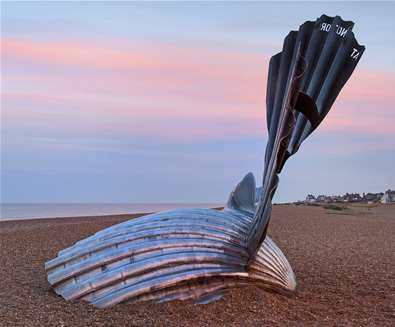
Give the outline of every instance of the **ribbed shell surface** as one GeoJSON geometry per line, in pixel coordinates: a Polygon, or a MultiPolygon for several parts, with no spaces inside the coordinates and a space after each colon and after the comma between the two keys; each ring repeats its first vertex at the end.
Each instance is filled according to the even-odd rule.
{"type": "Polygon", "coordinates": [[[81,299],[89,301],[96,306],[104,308],[126,300],[136,301],[147,300],[165,301],[170,300],[199,299],[203,302],[215,299],[219,292],[229,288],[241,286],[253,280],[258,284],[263,284],[263,276],[273,280],[273,288],[284,286],[293,284],[285,274],[288,268],[292,271],[285,257],[270,239],[265,244],[266,253],[262,255],[252,269],[254,278],[249,275],[246,265],[248,258],[245,241],[251,217],[235,210],[220,211],[208,209],[181,209],[144,216],[116,225],[101,231],[60,252],[56,258],[47,262],[45,267],[48,274],[48,280],[58,294],[69,300],[81,299]]]}

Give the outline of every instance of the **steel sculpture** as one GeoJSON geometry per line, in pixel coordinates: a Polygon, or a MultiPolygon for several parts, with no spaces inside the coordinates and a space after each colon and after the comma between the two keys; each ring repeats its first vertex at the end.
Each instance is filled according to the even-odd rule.
{"type": "Polygon", "coordinates": [[[269,134],[265,157],[265,168],[262,187],[256,189],[254,176],[249,172],[230,194],[225,210],[203,209],[181,209],[148,215],[109,227],[59,252],[58,256],[45,264],[49,282],[56,292],[68,300],[85,300],[100,308],[110,307],[123,301],[163,301],[192,299],[199,303],[206,303],[221,298],[225,290],[252,284],[264,289],[288,294],[295,290],[296,284],[294,273],[284,254],[266,234],[270,216],[272,198],[278,184],[278,176],[286,160],[298,150],[301,144],[322,121],[330,109],[340,91],[354,70],[364,50],[357,42],[352,31],[353,23],[340,18],[323,15],[316,22],[308,21],[301,25],[299,31],[291,31],[285,39],[282,52],[270,58],[267,91],[267,125],[269,134]]]}

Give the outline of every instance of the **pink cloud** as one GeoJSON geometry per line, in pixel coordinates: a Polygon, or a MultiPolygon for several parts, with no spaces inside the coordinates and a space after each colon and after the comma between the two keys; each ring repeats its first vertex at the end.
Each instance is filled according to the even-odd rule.
{"type": "MultiPolygon", "coordinates": [[[[9,72],[4,77],[4,91],[3,96],[7,109],[7,121],[14,124],[23,119],[37,122],[42,128],[62,129],[73,131],[77,130],[84,135],[94,135],[98,132],[105,135],[159,137],[163,139],[182,140],[264,135],[265,131],[265,99],[268,55],[232,50],[223,50],[200,48],[184,48],[161,43],[137,42],[112,45],[69,42],[40,42],[7,38],[2,41],[3,55],[9,72]],[[23,74],[11,68],[29,66],[37,67],[23,74]]],[[[392,88],[395,83],[395,74],[358,69],[342,92],[321,128],[329,132],[350,131],[355,133],[394,134],[392,104],[395,99],[392,88]]]]}
{"type": "Polygon", "coordinates": [[[265,63],[265,58],[261,55],[253,53],[201,48],[184,48],[162,43],[140,42],[125,42],[116,49],[102,44],[90,44],[74,42],[41,42],[8,38],[2,38],[2,45],[4,55],[17,60],[39,63],[49,66],[56,66],[63,65],[69,67],[77,67],[83,71],[87,69],[97,69],[101,71],[109,70],[114,73],[125,72],[129,74],[149,71],[159,73],[170,73],[176,76],[181,73],[193,77],[211,76],[214,80],[230,78],[235,76],[245,79],[251,76],[260,76],[261,68],[265,63]]]}

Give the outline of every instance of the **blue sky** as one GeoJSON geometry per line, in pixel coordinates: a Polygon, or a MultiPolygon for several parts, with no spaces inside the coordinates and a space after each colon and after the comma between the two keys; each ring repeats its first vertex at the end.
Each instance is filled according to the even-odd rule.
{"type": "Polygon", "coordinates": [[[394,102],[395,92],[395,25],[393,17],[395,4],[390,2],[314,3],[310,2],[226,3],[114,3],[108,2],[22,3],[2,2],[2,20],[1,161],[1,197],[3,202],[224,202],[232,188],[245,173],[253,171],[259,184],[262,174],[264,149],[266,144],[265,99],[267,67],[270,56],[281,50],[282,41],[288,32],[307,20],[314,20],[322,14],[339,15],[356,23],[354,31],[359,42],[366,45],[366,50],[354,74],[334,105],[325,122],[303,145],[299,152],[289,160],[280,177],[281,183],[274,201],[289,201],[304,198],[306,194],[381,191],[395,187],[394,102]]]}

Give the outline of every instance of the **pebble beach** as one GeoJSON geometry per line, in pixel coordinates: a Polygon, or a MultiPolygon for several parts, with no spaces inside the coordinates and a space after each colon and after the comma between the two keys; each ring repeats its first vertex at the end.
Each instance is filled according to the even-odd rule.
{"type": "Polygon", "coordinates": [[[109,309],[99,310],[85,302],[68,302],[53,292],[46,279],[43,263],[56,256],[58,251],[108,226],[136,217],[140,214],[68,218],[40,219],[0,222],[0,326],[395,326],[395,205],[349,205],[340,210],[336,207],[276,205],[273,210],[269,233],[286,255],[294,269],[298,284],[296,293],[290,297],[270,293],[251,287],[226,292],[224,299],[205,305],[197,305],[191,302],[149,303],[123,303],[109,309]]]}

